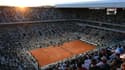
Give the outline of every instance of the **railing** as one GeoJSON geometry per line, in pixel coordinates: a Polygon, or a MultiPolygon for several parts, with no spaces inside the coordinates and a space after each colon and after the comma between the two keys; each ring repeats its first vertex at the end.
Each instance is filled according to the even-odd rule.
{"type": "Polygon", "coordinates": [[[35,21],[26,21],[14,22],[1,23],[0,24],[0,25],[9,24],[20,24],[33,23],[45,23],[58,22],[66,22],[70,21],[69,22],[77,20],[75,19],[57,19],[55,20],[47,20],[35,21]]]}
{"type": "Polygon", "coordinates": [[[99,26],[92,25],[86,24],[84,24],[78,23],[79,26],[86,26],[99,29],[111,31],[116,32],[125,33],[125,30],[121,30],[110,28],[99,26]]]}

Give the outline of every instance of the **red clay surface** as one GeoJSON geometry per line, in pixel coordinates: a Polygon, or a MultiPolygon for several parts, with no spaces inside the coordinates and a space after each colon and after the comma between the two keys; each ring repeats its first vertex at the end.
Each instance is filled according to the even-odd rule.
{"type": "Polygon", "coordinates": [[[92,50],[96,48],[96,46],[89,44],[85,42],[83,42],[79,40],[75,40],[73,41],[67,42],[62,45],[58,46],[58,44],[56,47],[50,46],[46,48],[40,48],[32,50],[30,52],[35,58],[37,61],[40,67],[42,67],[43,66],[57,61],[62,60],[66,58],[71,57],[74,55],[75,55],[86,52],[92,50]]]}

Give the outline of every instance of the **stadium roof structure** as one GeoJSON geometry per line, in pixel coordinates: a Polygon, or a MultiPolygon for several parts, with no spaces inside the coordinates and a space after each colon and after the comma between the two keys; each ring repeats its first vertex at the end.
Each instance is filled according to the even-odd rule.
{"type": "Polygon", "coordinates": [[[58,8],[125,8],[125,0],[99,0],[101,1],[96,1],[82,2],[71,3],[63,4],[56,4],[55,7],[58,8]]]}

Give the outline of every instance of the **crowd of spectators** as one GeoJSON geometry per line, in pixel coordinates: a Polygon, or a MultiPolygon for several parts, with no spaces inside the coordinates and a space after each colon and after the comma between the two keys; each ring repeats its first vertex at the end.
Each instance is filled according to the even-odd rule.
{"type": "MultiPolygon", "coordinates": [[[[125,40],[124,34],[115,32],[108,31],[102,30],[86,27],[82,27],[78,25],[76,24],[78,23],[68,22],[62,22],[58,23],[58,22],[56,23],[46,23],[28,24],[13,24],[0,26],[0,69],[5,70],[37,70],[41,67],[38,67],[38,63],[35,61],[33,57],[28,54],[28,51],[32,50],[32,49],[48,47],[50,45],[60,45],[64,43],[72,40],[76,40],[81,39],[79,40],[87,41],[91,43],[97,44],[97,47],[104,47],[109,46],[112,44],[125,40]]],[[[70,67],[74,62],[73,62],[72,61],[71,65],[69,64],[70,67]]],[[[55,67],[58,68],[59,66],[55,67]]],[[[107,56],[106,59],[108,59],[107,56]]],[[[94,59],[93,61],[95,61],[94,59]]],[[[69,70],[71,70],[70,68],[69,70]]],[[[76,61],[75,62],[76,64],[76,61]]],[[[67,65],[67,62],[66,63],[67,65]]]]}
{"type": "Polygon", "coordinates": [[[52,66],[51,64],[46,70],[125,70],[125,55],[123,58],[122,56],[125,52],[125,44],[123,45],[118,45],[120,44],[110,47],[105,47],[105,48],[103,47],[99,49],[97,49],[91,52],[88,52],[84,54],[81,54],[74,57],[76,58],[71,59],[67,59],[67,60],[56,64],[52,66]]]}
{"type": "Polygon", "coordinates": [[[107,22],[111,23],[124,24],[125,19],[124,10],[125,9],[118,8],[117,10],[117,14],[115,15],[107,15],[106,13],[106,9],[94,9],[78,8],[73,9],[71,8],[66,9],[64,8],[59,8],[47,7],[49,8],[45,7],[46,8],[40,7],[33,7],[21,9],[22,8],[12,7],[1,7],[0,10],[0,23],[11,22],[15,22],[30,21],[35,21],[48,20],[67,19],[80,19],[96,21],[107,22]]]}
{"type": "Polygon", "coordinates": [[[16,22],[31,21],[36,21],[47,20],[51,20],[55,19],[53,20],[62,19],[68,19],[72,17],[72,18],[75,17],[72,13],[71,15],[71,11],[69,16],[69,13],[63,12],[63,8],[62,11],[59,9],[48,7],[50,8],[36,7],[29,7],[22,9],[24,8],[12,7],[0,7],[0,23],[4,23],[8,22],[6,23],[12,22],[16,22]]]}
{"type": "MultiPolygon", "coordinates": [[[[73,21],[74,22],[66,22],[62,21],[64,22],[58,22],[42,23],[20,24],[16,24],[0,25],[0,70],[37,70],[39,69],[38,64],[32,56],[33,55],[29,55],[29,51],[33,49],[40,48],[48,47],[50,45],[60,45],[66,42],[73,40],[78,40],[78,39],[94,44],[98,47],[108,47],[112,45],[121,41],[125,40],[125,37],[123,33],[120,33],[96,29],[89,27],[85,27],[77,25],[78,24],[73,21]]],[[[114,16],[106,16],[104,11],[102,9],[101,11],[97,10],[90,10],[88,15],[88,12],[80,14],[82,13],[78,11],[77,12],[73,9],[67,9],[47,8],[28,8],[24,9],[12,7],[0,7],[0,24],[7,22],[14,22],[31,21],[35,21],[59,19],[86,19],[90,20],[103,21],[108,20],[105,22],[115,22],[114,20],[119,18],[121,16],[123,19],[118,20],[122,22],[118,22],[120,23],[124,22],[124,19],[123,11],[120,11],[123,13],[119,14],[118,12],[117,18],[114,19],[114,16]],[[87,18],[85,17],[88,16],[87,18]]],[[[110,48],[104,48],[95,52],[91,54],[87,54],[84,56],[77,57],[73,60],[69,59],[69,61],[62,63],[57,64],[54,66],[47,67],[57,70],[66,70],[64,69],[72,70],[76,70],[82,68],[85,70],[89,69],[93,70],[93,68],[100,69],[101,68],[104,70],[110,70],[108,69],[114,70],[117,68],[122,68],[120,67],[122,63],[125,64],[118,58],[121,53],[112,52],[112,50],[117,48],[120,47],[125,47],[122,45],[117,45],[116,47],[110,48]],[[118,63],[115,61],[119,61],[118,63]]]]}

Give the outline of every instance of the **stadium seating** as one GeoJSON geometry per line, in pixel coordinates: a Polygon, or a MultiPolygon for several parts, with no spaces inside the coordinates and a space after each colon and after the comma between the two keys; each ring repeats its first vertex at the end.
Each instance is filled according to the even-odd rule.
{"type": "MultiPolygon", "coordinates": [[[[51,45],[59,45],[72,40],[81,40],[94,44],[99,48],[101,47],[101,49],[95,49],[97,50],[90,53],[89,53],[78,55],[73,59],[71,58],[68,59],[64,62],[57,63],[53,65],[49,65],[48,67],[45,67],[45,69],[50,70],[83,70],[81,69],[88,70],[86,69],[94,70],[95,67],[99,70],[113,70],[117,68],[121,68],[121,64],[124,64],[124,62],[120,60],[120,54],[125,53],[123,52],[117,53],[112,51],[115,50],[119,49],[125,50],[125,41],[124,43],[125,38],[125,34],[121,33],[97,29],[85,26],[80,26],[75,22],[64,22],[66,21],[60,22],[36,23],[10,24],[4,23],[7,22],[15,22],[30,21],[47,20],[52,19],[50,20],[59,19],[82,19],[98,21],[115,23],[114,22],[116,21],[112,20],[108,20],[102,15],[105,15],[104,12],[100,12],[100,14],[95,13],[95,11],[88,16],[90,17],[85,17],[88,15],[85,13],[78,12],[78,14],[73,14],[77,12],[72,9],[67,10],[67,9],[44,8],[31,8],[27,9],[28,11],[21,12],[15,8],[5,7],[1,8],[0,9],[0,59],[0,69],[3,70],[40,70],[40,68],[36,60],[34,60],[33,56],[28,54],[28,50],[29,51],[36,48],[43,48],[47,47],[51,45]],[[85,66],[85,62],[86,62],[90,63],[87,65],[91,67],[90,68],[85,66]],[[86,15],[84,16],[81,15],[86,15]]],[[[119,23],[124,24],[124,17],[120,13],[118,17],[123,17],[123,19],[118,20],[119,23]]]]}
{"type": "Polygon", "coordinates": [[[28,55],[27,51],[37,48],[48,47],[46,46],[52,45],[61,44],[65,42],[67,42],[73,40],[82,39],[80,40],[90,41],[88,42],[97,44],[98,47],[105,47],[110,45],[121,41],[125,39],[124,36],[124,35],[118,33],[110,32],[102,30],[95,29],[91,28],[81,27],[76,24],[76,23],[63,22],[61,23],[48,23],[30,24],[26,24],[18,25],[14,24],[6,25],[0,27],[0,62],[3,68],[3,69],[7,69],[5,68],[12,70],[20,69],[20,68],[24,70],[34,70],[34,68],[38,68],[37,65],[32,65],[37,63],[28,55]],[[3,66],[4,64],[4,68],[3,66]],[[30,57],[27,57],[28,56],[30,57]]]}
{"type": "Polygon", "coordinates": [[[61,8],[52,8],[54,7],[50,8],[52,7],[47,8],[41,7],[33,7],[27,8],[24,10],[20,10],[19,8],[13,7],[1,7],[0,10],[0,21],[1,23],[6,22],[15,22],[30,21],[34,21],[49,20],[65,19],[80,19],[85,20],[98,21],[111,23],[120,24],[124,24],[125,18],[124,16],[125,12],[124,14],[124,9],[120,8],[117,9],[117,15],[107,15],[106,13],[106,9],[94,9],[78,8],[73,9],[71,8],[66,8],[68,9],[63,8],[59,9],[61,8]]]}

